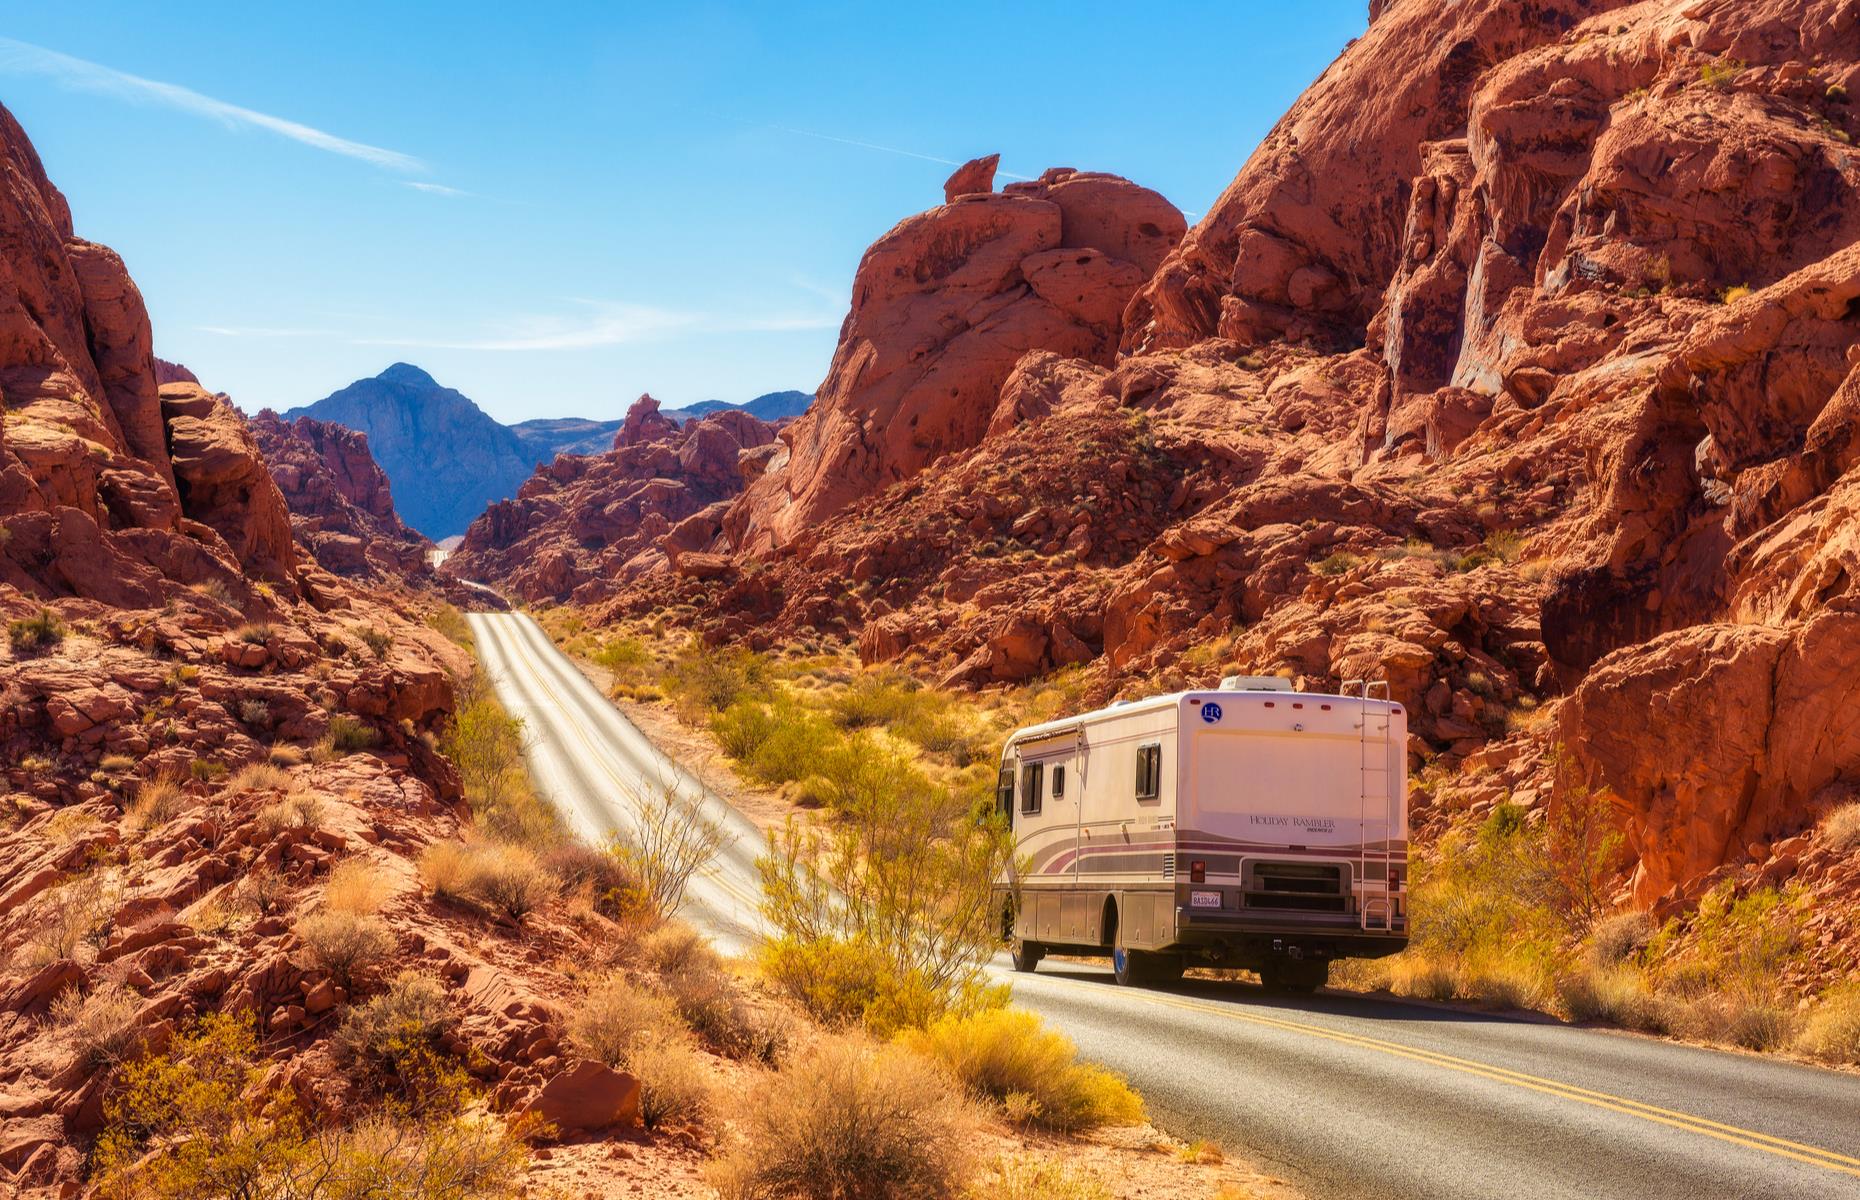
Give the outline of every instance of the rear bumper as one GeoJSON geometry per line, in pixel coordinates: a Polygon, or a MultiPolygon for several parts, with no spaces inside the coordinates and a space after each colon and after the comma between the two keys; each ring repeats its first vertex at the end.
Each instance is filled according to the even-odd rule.
{"type": "Polygon", "coordinates": [[[1400,924],[1392,931],[1364,930],[1354,915],[1344,917],[1331,913],[1305,913],[1283,910],[1242,913],[1201,910],[1178,906],[1176,910],[1176,941],[1179,946],[1214,959],[1232,959],[1240,962],[1278,955],[1318,958],[1382,958],[1399,952],[1409,944],[1406,928],[1400,924]]]}

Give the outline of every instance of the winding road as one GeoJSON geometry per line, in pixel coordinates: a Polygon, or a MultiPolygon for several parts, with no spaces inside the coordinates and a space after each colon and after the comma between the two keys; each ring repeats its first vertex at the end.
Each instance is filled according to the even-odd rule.
{"type": "MultiPolygon", "coordinates": [[[[1246,984],[1189,981],[1156,991],[1117,988],[1103,969],[1050,961],[1032,976],[1003,972],[1019,1002],[1071,1036],[1086,1055],[1126,1074],[1144,1095],[1157,1121],[1181,1136],[1207,1137],[1294,1183],[1314,1199],[1516,1198],[1532,1200],[1860,1200],[1860,1076],[1535,1019],[1483,1014],[1333,992],[1289,1000],[1246,984]]],[[[632,819],[626,800],[642,785],[671,784],[702,796],[734,838],[713,866],[692,884],[683,915],[705,928],[727,953],[751,947],[759,929],[755,861],[764,842],[755,826],[652,745],[523,614],[471,614],[471,629],[500,699],[527,723],[529,757],[539,785],[587,837],[599,838],[632,819]]]]}

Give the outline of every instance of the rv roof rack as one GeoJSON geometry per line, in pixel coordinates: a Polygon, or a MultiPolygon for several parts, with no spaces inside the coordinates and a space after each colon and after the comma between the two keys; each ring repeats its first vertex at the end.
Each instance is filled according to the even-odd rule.
{"type": "Polygon", "coordinates": [[[1228,691],[1260,691],[1289,692],[1294,690],[1291,680],[1281,676],[1243,675],[1224,676],[1221,681],[1221,689],[1228,691]]]}

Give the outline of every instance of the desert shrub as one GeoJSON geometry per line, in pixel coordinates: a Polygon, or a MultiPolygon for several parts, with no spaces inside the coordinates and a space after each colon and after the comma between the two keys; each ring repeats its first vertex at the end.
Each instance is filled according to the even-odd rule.
{"type": "Polygon", "coordinates": [[[62,885],[47,897],[42,916],[35,922],[28,936],[29,959],[39,965],[62,959],[73,959],[82,945],[101,945],[113,928],[113,914],[121,899],[120,887],[91,880],[78,880],[62,885]]]}
{"type": "Polygon", "coordinates": [[[628,1057],[627,1068],[640,1082],[640,1116],[645,1129],[655,1130],[669,1126],[703,1127],[708,1121],[711,1109],[711,1092],[706,1065],[700,1055],[684,1040],[676,1037],[636,1044],[628,1057]]]}
{"type": "Polygon", "coordinates": [[[542,852],[538,857],[539,865],[556,880],[560,891],[569,892],[585,889],[597,910],[609,916],[617,917],[631,913],[644,905],[642,884],[636,873],[614,855],[575,839],[566,839],[542,852]]]}
{"type": "MultiPolygon", "coordinates": [[[[1772,996],[1776,981],[1798,953],[1803,942],[1808,894],[1797,886],[1782,893],[1772,888],[1757,888],[1739,897],[1732,881],[1725,881],[1702,897],[1690,920],[1690,954],[1682,959],[1666,954],[1667,963],[1656,980],[1663,989],[1684,995],[1711,992],[1747,999],[1772,996]]],[[[1675,937],[1676,929],[1668,928],[1655,939],[1655,951],[1675,937]]]]}
{"type": "Polygon", "coordinates": [[[189,773],[192,778],[203,783],[215,783],[228,775],[228,766],[219,760],[212,759],[196,758],[189,765],[189,773]]]}
{"type": "Polygon", "coordinates": [[[700,933],[682,922],[668,921],[641,939],[639,949],[642,958],[653,969],[684,1023],[711,1049],[733,1057],[770,1056],[774,1048],[771,1035],[741,995],[716,951],[700,933]]]}
{"type": "Polygon", "coordinates": [[[922,706],[905,717],[894,726],[894,732],[929,752],[946,756],[957,766],[967,766],[983,757],[987,748],[971,721],[952,704],[938,696],[938,702],[922,706]]]}
{"type": "Polygon", "coordinates": [[[1626,1028],[1650,1032],[1666,1032],[1671,1024],[1667,1003],[1651,991],[1641,973],[1630,966],[1586,966],[1558,978],[1557,995],[1564,1010],[1572,1019],[1580,1021],[1600,1021],[1626,1028]]]}
{"type": "Polygon", "coordinates": [[[1389,988],[1397,995],[1440,1001],[1452,1000],[1456,993],[1458,982],[1457,973],[1450,964],[1425,954],[1412,954],[1391,961],[1389,967],[1389,988]]]}
{"type": "Polygon", "coordinates": [[[977,824],[962,801],[914,774],[900,773],[880,789],[854,799],[831,829],[800,830],[792,822],[771,840],[771,852],[758,861],[764,894],[763,912],[774,931],[763,952],[764,973],[824,1020],[842,1020],[855,1015],[880,1031],[923,1022],[949,1011],[968,1011],[999,999],[983,978],[985,966],[998,948],[999,912],[991,890],[1012,849],[1005,830],[993,820],[977,824]]]}
{"type": "Polygon", "coordinates": [[[527,1156],[519,1132],[479,1113],[466,1111],[464,1078],[454,1072],[443,1081],[448,1093],[420,1116],[391,1108],[365,1115],[345,1129],[309,1119],[288,1092],[270,1092],[260,1086],[269,1064],[258,1047],[250,1017],[214,1013],[179,1034],[166,1053],[132,1064],[105,1108],[105,1124],[93,1157],[95,1194],[102,1200],[197,1200],[206,1196],[289,1200],[515,1200],[527,1156]]]}
{"type": "Polygon", "coordinates": [[[136,832],[144,832],[161,827],[179,816],[186,800],[179,783],[171,777],[160,776],[141,783],[125,815],[125,827],[136,832]]]}
{"type": "Polygon", "coordinates": [[[338,713],[331,716],[327,736],[328,743],[336,753],[345,755],[373,748],[380,742],[380,731],[348,714],[338,713]]]}
{"type": "Polygon", "coordinates": [[[916,681],[898,671],[879,669],[856,676],[844,692],[829,701],[829,712],[835,723],[846,729],[894,725],[931,703],[916,681]]]}
{"type": "Polygon", "coordinates": [[[1860,985],[1851,984],[1824,994],[1810,1013],[1797,1040],[1797,1048],[1805,1053],[1832,1063],[1860,1065],[1860,985]]]}
{"type": "Polygon", "coordinates": [[[1597,966],[1606,968],[1622,963],[1637,956],[1646,949],[1657,929],[1646,912],[1629,910],[1613,914],[1596,923],[1591,932],[1588,949],[1589,958],[1597,966]]]}
{"type": "Polygon", "coordinates": [[[290,888],[283,875],[276,868],[261,862],[248,870],[241,878],[235,890],[235,903],[242,909],[260,917],[267,917],[282,911],[290,894],[290,888]]]}
{"type": "Polygon", "coordinates": [[[136,760],[128,755],[118,754],[109,754],[101,757],[98,766],[100,770],[106,773],[120,775],[133,770],[136,765],[136,760]]]}
{"type": "Polygon", "coordinates": [[[262,808],[256,816],[257,829],[269,839],[288,828],[320,828],[324,814],[322,800],[308,791],[294,791],[286,794],[282,799],[262,808]]]}
{"type": "Polygon", "coordinates": [[[421,877],[435,896],[471,902],[493,910],[517,922],[547,902],[556,892],[555,880],[526,846],[485,840],[465,842],[450,841],[430,844],[420,857],[421,877]]]}
{"type": "Polygon", "coordinates": [[[42,608],[34,616],[11,621],[8,626],[9,643],[16,654],[27,655],[45,652],[63,641],[67,634],[67,628],[61,617],[50,608],[42,608]]]}
{"type": "Polygon", "coordinates": [[[534,794],[523,762],[524,738],[522,722],[504,710],[483,675],[474,675],[460,689],[454,716],[441,737],[440,749],[459,766],[468,803],[480,825],[502,838],[538,847],[553,845],[564,838],[560,818],[554,807],[534,794]]]}
{"type": "Polygon", "coordinates": [[[469,649],[475,647],[468,623],[461,612],[449,603],[439,602],[427,615],[425,619],[429,627],[456,644],[469,649]]]}
{"type": "Polygon", "coordinates": [[[297,921],[294,932],[302,944],[307,967],[326,971],[340,985],[352,994],[377,977],[397,948],[396,941],[387,926],[376,916],[321,909],[297,921]]]}
{"type": "Polygon", "coordinates": [[[607,851],[631,874],[639,879],[644,901],[660,918],[668,918],[678,911],[691,877],[715,859],[730,839],[721,822],[706,812],[704,796],[689,784],[665,778],[655,783],[642,782],[631,806],[632,823],[612,834],[607,851]]]}
{"type": "Polygon", "coordinates": [[[998,1159],[973,1181],[963,1193],[964,1200],[1112,1200],[1112,1195],[1103,1184],[1088,1175],[1070,1170],[1058,1163],[1046,1160],[1016,1160],[1003,1157],[998,1159]]]}
{"type": "Polygon", "coordinates": [[[1461,996],[1484,1007],[1497,1010],[1523,1010],[1537,1007],[1548,992],[1546,974],[1543,963],[1488,958],[1481,956],[1461,965],[1457,989],[1461,996]]]}
{"type": "Polygon", "coordinates": [[[684,1032],[672,1002],[668,997],[633,984],[617,973],[595,983],[581,999],[567,1022],[567,1041],[582,1056],[617,1068],[626,1065],[637,1043],[673,1041],[684,1032]]]}
{"type": "Polygon", "coordinates": [[[902,1044],[940,1062],[974,1095],[1001,1103],[1013,1094],[1028,1098],[1019,1106],[1026,1121],[1065,1132],[1107,1125],[1140,1123],[1144,1116],[1142,1100],[1117,1075],[1098,1066],[1078,1062],[1076,1046],[1061,1033],[1044,1028],[1038,1016],[1022,1009],[996,1008],[964,1016],[945,1016],[922,1030],[904,1034],[902,1044]]]}
{"type": "Polygon", "coordinates": [[[592,662],[611,673],[616,687],[637,687],[645,682],[654,660],[650,650],[634,637],[619,637],[606,642],[592,654],[592,662]]]}
{"type": "Polygon", "coordinates": [[[360,858],[349,858],[337,864],[328,877],[323,900],[324,908],[330,911],[364,916],[376,913],[392,892],[392,884],[384,872],[373,862],[360,858]]]}
{"type": "Polygon", "coordinates": [[[271,625],[264,623],[255,623],[242,626],[234,631],[233,635],[238,641],[248,644],[263,646],[275,637],[276,631],[271,625]]]}
{"type": "Polygon", "coordinates": [[[386,630],[374,627],[369,627],[354,631],[359,639],[374,655],[377,659],[384,659],[394,644],[394,636],[386,630]]]}
{"type": "Polygon", "coordinates": [[[1835,809],[1826,816],[1820,826],[1821,835],[1828,845],[1838,853],[1851,853],[1860,850],[1860,802],[1853,802],[1835,809]]]}
{"type": "Polygon", "coordinates": [[[66,1030],[73,1040],[78,1060],[93,1070],[110,1068],[122,1062],[138,1046],[140,1035],[134,1019],[142,1001],[133,992],[119,984],[104,984],[86,996],[74,987],[68,988],[54,999],[50,1011],[52,1022],[66,1030]]]}
{"type": "Polygon", "coordinates": [[[237,791],[256,790],[289,790],[293,785],[292,777],[280,766],[268,762],[252,764],[242,768],[228,779],[228,786],[237,791]]]}
{"type": "Polygon", "coordinates": [[[382,1073],[403,1077],[425,1073],[428,1060],[453,1022],[453,1013],[444,988],[432,977],[413,971],[404,971],[397,975],[382,993],[348,1009],[335,1036],[336,1045],[344,1054],[382,1073]]]}
{"type": "Polygon", "coordinates": [[[1773,1051],[1788,1045],[1795,1039],[1799,1025],[1798,1013],[1769,996],[1740,991],[1699,996],[1675,1008],[1672,1023],[1673,1031],[1692,1040],[1722,1043],[1757,1051],[1773,1051]]]}
{"type": "Polygon", "coordinates": [[[738,700],[727,708],[711,716],[710,727],[726,755],[743,763],[751,762],[761,748],[775,732],[777,720],[765,705],[756,700],[738,700]]]}
{"type": "Polygon", "coordinates": [[[307,760],[303,748],[287,743],[272,746],[266,759],[270,765],[281,768],[288,768],[301,765],[307,760]]]}
{"type": "Polygon", "coordinates": [[[1347,551],[1337,551],[1324,558],[1315,565],[1316,572],[1327,577],[1341,576],[1362,562],[1360,557],[1347,551]]]}
{"type": "Polygon", "coordinates": [[[268,703],[258,699],[249,698],[241,701],[238,706],[239,718],[246,726],[261,729],[269,729],[272,722],[272,716],[268,703]]]}
{"type": "Polygon", "coordinates": [[[771,724],[744,765],[753,778],[771,785],[802,780],[815,773],[826,754],[841,742],[828,721],[785,696],[766,708],[771,724]]]}
{"type": "Polygon", "coordinates": [[[739,699],[765,688],[768,676],[767,664],[760,655],[743,648],[709,646],[694,636],[677,654],[664,673],[663,684],[680,715],[690,722],[700,721],[712,712],[727,709],[739,699]]]}
{"type": "Polygon", "coordinates": [[[828,1039],[766,1079],[744,1114],[742,1143],[718,1164],[711,1181],[727,1200],[794,1196],[814,1200],[939,1200],[957,1195],[968,1172],[973,1120],[944,1074],[927,1061],[898,1047],[876,1049],[853,1038],[828,1039]]]}
{"type": "Polygon", "coordinates": [[[1483,544],[1483,549],[1491,558],[1504,563],[1514,563],[1522,554],[1526,539],[1522,533],[1514,530],[1497,530],[1488,535],[1483,544]]]}

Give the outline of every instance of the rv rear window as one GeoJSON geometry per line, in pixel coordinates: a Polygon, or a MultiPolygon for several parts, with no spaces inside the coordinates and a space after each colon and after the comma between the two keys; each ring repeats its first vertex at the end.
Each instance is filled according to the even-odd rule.
{"type": "Polygon", "coordinates": [[[1153,799],[1159,796],[1161,772],[1161,746],[1157,744],[1139,746],[1137,756],[1136,787],[1136,798],[1141,799],[1153,799]]]}
{"type": "Polygon", "coordinates": [[[1013,767],[1002,767],[998,774],[996,800],[998,811],[1005,816],[1011,815],[1013,806],[1015,775],[1013,767]]]}
{"type": "Polygon", "coordinates": [[[1022,766],[1021,781],[1021,813],[1025,815],[1038,814],[1042,806],[1042,785],[1043,765],[1039,763],[1029,763],[1022,766]]]}
{"type": "Polygon", "coordinates": [[[1055,765],[1052,775],[1051,796],[1057,799],[1064,797],[1066,777],[1066,767],[1062,765],[1055,765]]]}

